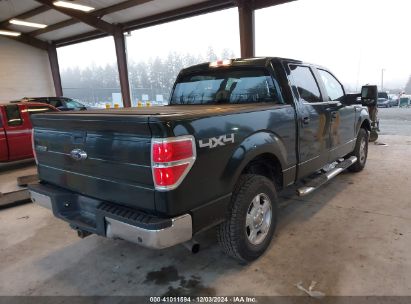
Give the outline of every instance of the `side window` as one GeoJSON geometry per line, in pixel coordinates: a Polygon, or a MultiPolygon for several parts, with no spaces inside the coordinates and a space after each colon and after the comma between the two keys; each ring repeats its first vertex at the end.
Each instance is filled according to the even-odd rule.
{"type": "Polygon", "coordinates": [[[313,103],[316,102],[322,102],[321,94],[318,85],[310,68],[305,66],[294,65],[290,65],[291,76],[293,80],[294,85],[296,88],[301,99],[307,102],[313,103]]]}
{"type": "Polygon", "coordinates": [[[58,99],[50,99],[49,101],[49,105],[50,104],[53,106],[57,108],[60,107],[64,106],[62,101],[58,99]]]}
{"type": "Polygon", "coordinates": [[[333,75],[328,72],[324,70],[318,69],[321,79],[324,84],[326,90],[330,101],[336,101],[341,100],[344,95],[344,91],[342,86],[339,82],[333,75]]]}
{"type": "Polygon", "coordinates": [[[27,111],[30,116],[34,114],[50,112],[54,112],[55,111],[46,105],[44,106],[28,106],[27,111]]]}
{"type": "Polygon", "coordinates": [[[7,105],[5,108],[7,118],[7,122],[9,126],[18,126],[23,124],[23,120],[21,118],[19,108],[17,105],[7,105]]]}

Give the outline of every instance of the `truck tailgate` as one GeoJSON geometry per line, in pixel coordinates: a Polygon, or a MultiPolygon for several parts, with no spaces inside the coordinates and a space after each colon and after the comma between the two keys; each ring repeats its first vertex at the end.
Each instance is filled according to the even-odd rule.
{"type": "Polygon", "coordinates": [[[34,134],[35,147],[38,161],[38,168],[40,180],[95,198],[149,211],[155,209],[153,180],[152,178],[150,153],[151,133],[148,122],[148,116],[142,115],[119,116],[108,112],[101,114],[88,114],[84,112],[80,114],[41,114],[33,116],[34,134]],[[75,159],[79,152],[85,152],[86,156],[81,159],[75,159]]]}

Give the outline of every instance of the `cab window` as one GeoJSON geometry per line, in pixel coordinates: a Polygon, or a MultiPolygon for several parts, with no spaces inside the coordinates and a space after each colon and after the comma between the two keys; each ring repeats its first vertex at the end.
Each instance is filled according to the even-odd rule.
{"type": "Polygon", "coordinates": [[[342,86],[339,82],[333,75],[328,72],[324,70],[318,69],[318,71],[327,93],[329,101],[340,101],[345,96],[344,91],[342,86]]]}
{"type": "Polygon", "coordinates": [[[5,108],[7,119],[7,124],[10,126],[18,126],[23,124],[23,121],[20,114],[19,107],[16,105],[7,105],[5,108]]]}
{"type": "Polygon", "coordinates": [[[298,92],[299,97],[304,101],[309,103],[322,102],[320,90],[318,85],[310,68],[306,66],[294,65],[290,65],[290,74],[293,81],[293,87],[294,93],[298,92]]]}
{"type": "Polygon", "coordinates": [[[265,69],[243,68],[227,68],[222,69],[212,69],[188,74],[182,76],[178,79],[169,104],[177,105],[182,104],[235,104],[258,103],[263,103],[267,102],[280,104],[284,103],[281,93],[278,89],[280,87],[274,81],[276,82],[265,69]]]}

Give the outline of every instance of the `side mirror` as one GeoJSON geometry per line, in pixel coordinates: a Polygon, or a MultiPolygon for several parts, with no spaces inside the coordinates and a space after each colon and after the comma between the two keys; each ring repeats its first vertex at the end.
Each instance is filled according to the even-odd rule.
{"type": "Polygon", "coordinates": [[[378,89],[376,85],[365,85],[367,86],[363,86],[361,92],[361,101],[363,105],[368,106],[376,106],[378,98],[378,89]]]}

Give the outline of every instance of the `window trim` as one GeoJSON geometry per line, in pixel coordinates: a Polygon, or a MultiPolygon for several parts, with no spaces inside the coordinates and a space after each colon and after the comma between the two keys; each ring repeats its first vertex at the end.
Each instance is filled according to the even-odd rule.
{"type": "Polygon", "coordinates": [[[41,114],[50,112],[54,112],[53,108],[51,108],[49,104],[44,104],[44,106],[36,105],[27,105],[26,111],[27,109],[27,114],[30,116],[36,114],[41,114]],[[36,113],[34,110],[34,113],[29,110],[35,108],[42,108],[46,109],[47,107],[47,111],[40,112],[40,111],[36,113]]]}
{"type": "MultiPolygon", "coordinates": [[[[339,80],[333,73],[328,70],[324,68],[316,68],[319,77],[319,81],[321,81],[321,83],[324,89],[324,92],[328,98],[329,99],[330,99],[330,97],[326,88],[325,84],[322,79],[320,74],[320,70],[329,74],[338,82],[342,89],[343,93],[342,99],[343,98],[345,98],[346,94],[345,89],[343,85],[339,80]]],[[[337,103],[342,101],[335,100],[327,100],[324,102],[333,103],[337,103]]]]}
{"type": "Polygon", "coordinates": [[[10,127],[20,127],[20,126],[24,125],[24,120],[21,114],[21,111],[19,105],[6,105],[5,107],[5,111],[7,126],[10,127]],[[15,107],[17,108],[20,121],[20,123],[15,125],[9,123],[10,119],[7,111],[7,107],[8,108],[11,107],[15,107]]]}
{"type": "MultiPolygon", "coordinates": [[[[292,81],[291,85],[295,87],[295,82],[294,78],[291,74],[292,68],[291,70],[291,66],[296,66],[308,68],[312,75],[314,80],[317,85],[320,96],[321,101],[315,102],[309,102],[302,98],[301,97],[300,93],[297,88],[298,97],[297,100],[302,103],[305,104],[313,105],[324,104],[326,101],[324,99],[322,88],[317,78],[314,70],[312,66],[306,64],[294,63],[289,63],[287,64],[289,71],[290,69],[290,74],[286,76],[291,78],[292,81]]],[[[294,90],[291,89],[291,90],[294,96],[294,90]]]]}

